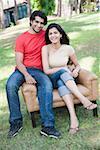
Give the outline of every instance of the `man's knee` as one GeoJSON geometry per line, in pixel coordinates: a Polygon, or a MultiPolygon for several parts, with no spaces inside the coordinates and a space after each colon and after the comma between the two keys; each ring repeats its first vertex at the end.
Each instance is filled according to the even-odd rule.
{"type": "Polygon", "coordinates": [[[17,85],[13,80],[9,79],[8,80],[6,84],[6,90],[11,90],[18,89],[17,85]]]}
{"type": "Polygon", "coordinates": [[[47,79],[43,80],[42,84],[43,88],[49,91],[53,90],[52,82],[51,82],[49,78],[45,78],[47,79]]]}

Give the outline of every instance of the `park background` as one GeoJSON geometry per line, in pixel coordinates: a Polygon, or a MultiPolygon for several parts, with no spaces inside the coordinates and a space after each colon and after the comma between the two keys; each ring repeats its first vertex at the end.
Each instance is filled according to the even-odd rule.
{"type": "MultiPolygon", "coordinates": [[[[0,150],[41,150],[39,149],[46,150],[62,150],[60,149],[67,150],[100,150],[100,115],[96,118],[94,118],[92,112],[85,109],[81,106],[76,107],[76,112],[78,116],[80,124],[80,131],[75,135],[71,135],[68,133],[69,125],[69,116],[66,107],[54,109],[56,126],[62,134],[62,138],[57,140],[49,138],[41,137],[39,133],[41,128],[40,121],[40,116],[38,112],[36,112],[37,126],[34,130],[31,125],[31,121],[27,112],[27,109],[22,96],[20,92],[21,109],[23,116],[23,130],[16,137],[11,140],[7,139],[7,133],[9,129],[9,123],[8,121],[9,117],[9,113],[7,101],[6,97],[5,88],[6,82],[9,76],[13,71],[15,67],[14,43],[17,36],[27,30],[29,26],[29,18],[31,11],[38,9],[45,11],[48,16],[48,24],[54,22],[58,23],[62,26],[69,36],[71,41],[71,45],[75,48],[78,59],[81,66],[86,69],[96,74],[99,80],[100,74],[100,29],[100,1],[94,0],[33,0],[0,0],[0,150]]],[[[99,106],[100,102],[98,97],[97,101],[98,105],[98,113],[100,114],[99,106]]],[[[100,89],[98,85],[98,90],[100,89]]]]}

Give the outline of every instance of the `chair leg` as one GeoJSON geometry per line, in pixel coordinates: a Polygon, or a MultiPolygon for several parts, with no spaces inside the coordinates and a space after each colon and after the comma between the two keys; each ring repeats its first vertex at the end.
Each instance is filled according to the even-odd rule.
{"type": "MultiPolygon", "coordinates": [[[[93,115],[94,117],[98,117],[98,109],[96,108],[94,109],[93,110],[93,115]]],[[[95,104],[97,104],[97,102],[95,101],[92,102],[95,104]]]]}
{"type": "Polygon", "coordinates": [[[30,112],[32,124],[32,127],[35,128],[36,127],[36,123],[34,115],[34,112],[30,112]]]}

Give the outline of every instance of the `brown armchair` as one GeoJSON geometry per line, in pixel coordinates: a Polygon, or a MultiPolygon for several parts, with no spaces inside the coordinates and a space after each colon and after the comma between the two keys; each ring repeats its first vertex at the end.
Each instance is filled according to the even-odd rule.
{"type": "MultiPolygon", "coordinates": [[[[84,69],[81,69],[80,73],[79,73],[77,85],[81,93],[89,99],[89,100],[94,102],[95,104],[96,102],[96,98],[97,100],[98,93],[97,88],[98,90],[97,84],[98,86],[97,81],[97,76],[94,74],[84,69]]],[[[32,125],[34,128],[36,125],[36,124],[34,116],[34,112],[39,110],[39,107],[38,102],[36,89],[35,85],[32,85],[24,83],[21,88],[25,103],[26,103],[28,111],[31,115],[32,125]]],[[[57,89],[54,89],[53,94],[53,107],[60,107],[65,106],[65,104],[61,97],[59,95],[57,89]]],[[[74,104],[78,104],[81,102],[72,94],[74,102],[74,104]]],[[[93,115],[96,116],[98,116],[97,112],[97,108],[96,107],[93,111],[93,115]]]]}

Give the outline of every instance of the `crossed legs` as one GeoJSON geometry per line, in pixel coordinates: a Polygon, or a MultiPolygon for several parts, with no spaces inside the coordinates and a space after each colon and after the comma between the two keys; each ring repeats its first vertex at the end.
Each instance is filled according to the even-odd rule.
{"type": "Polygon", "coordinates": [[[69,87],[69,89],[80,101],[83,105],[83,106],[89,110],[95,109],[97,106],[97,104],[95,104],[89,101],[86,97],[82,95],[78,89],[78,87],[77,87],[75,82],[74,81],[72,77],[71,78],[68,72],[63,73],[61,76],[60,76],[62,80],[65,84],[68,89],[69,87]]]}
{"type": "Polygon", "coordinates": [[[89,101],[86,97],[81,94],[76,85],[74,81],[72,80],[68,80],[66,83],[66,85],[71,91],[80,101],[83,105],[83,106],[89,110],[95,109],[97,106],[97,104],[95,104],[89,101]]]}
{"type": "Polygon", "coordinates": [[[93,102],[91,102],[85,97],[81,94],[76,85],[76,83],[75,83],[73,78],[69,73],[62,69],[62,70],[59,71],[51,75],[50,77],[55,88],[56,86],[57,85],[60,96],[62,97],[65,102],[67,107],[69,111],[70,117],[70,129],[69,131],[73,134],[77,132],[78,130],[79,123],[75,112],[73,100],[71,96],[71,92],[72,93],[78,98],[85,108],[89,109],[90,110],[91,110],[97,107],[97,105],[92,103],[93,102]]]}

